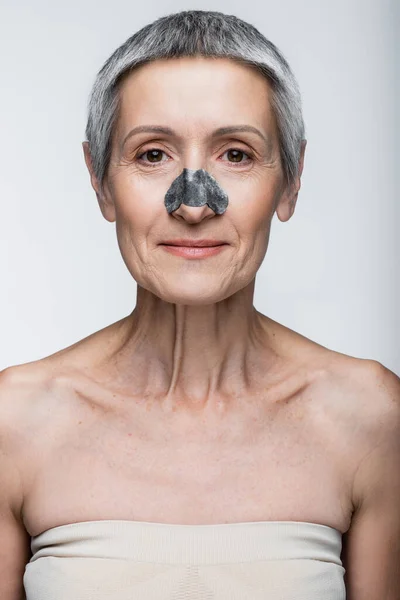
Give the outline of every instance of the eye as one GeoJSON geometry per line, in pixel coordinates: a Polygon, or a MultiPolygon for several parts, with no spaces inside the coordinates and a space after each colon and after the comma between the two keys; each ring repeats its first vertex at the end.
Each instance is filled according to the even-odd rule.
{"type": "MultiPolygon", "coordinates": [[[[231,159],[232,158],[233,158],[233,162],[237,164],[243,164],[243,163],[247,164],[251,158],[251,154],[245,152],[239,148],[231,148],[224,152],[224,154],[229,154],[231,159]],[[239,159],[244,156],[242,155],[249,157],[247,158],[249,159],[244,161],[239,159]]],[[[227,161],[230,162],[232,161],[227,161]]]]}
{"type": "Polygon", "coordinates": [[[141,162],[147,163],[148,161],[143,160],[142,157],[145,156],[150,159],[149,163],[154,164],[156,164],[164,161],[157,160],[158,157],[162,154],[166,154],[165,152],[160,149],[154,148],[146,150],[143,154],[136,156],[140,163],[141,162]]]}
{"type": "MultiPolygon", "coordinates": [[[[158,160],[162,154],[166,154],[164,151],[158,148],[151,148],[146,150],[141,154],[137,156],[136,160],[146,165],[155,166],[162,163],[167,161],[158,160]],[[145,157],[150,160],[144,160],[143,157],[145,157]]],[[[246,164],[252,161],[252,157],[251,153],[247,152],[239,148],[231,148],[227,150],[221,155],[223,156],[227,153],[232,160],[228,160],[229,163],[234,164],[246,164]],[[240,160],[244,156],[248,156],[247,160],[240,160]]]]}

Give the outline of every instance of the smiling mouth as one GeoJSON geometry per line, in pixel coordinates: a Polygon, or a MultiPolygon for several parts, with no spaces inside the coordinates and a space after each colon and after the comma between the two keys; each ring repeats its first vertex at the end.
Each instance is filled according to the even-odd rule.
{"type": "Polygon", "coordinates": [[[163,246],[178,248],[192,248],[196,249],[209,248],[213,248],[221,246],[226,244],[203,245],[202,246],[198,245],[192,245],[172,244],[160,244],[163,246]]]}
{"type": "Polygon", "coordinates": [[[218,240],[208,239],[197,240],[185,239],[181,238],[183,239],[169,240],[159,245],[175,246],[182,247],[214,247],[222,245],[226,245],[226,243],[218,240]]]}
{"type": "Polygon", "coordinates": [[[221,252],[226,247],[229,245],[224,243],[212,246],[189,246],[177,245],[161,244],[165,251],[171,254],[189,259],[197,259],[209,257],[217,254],[221,252]]]}

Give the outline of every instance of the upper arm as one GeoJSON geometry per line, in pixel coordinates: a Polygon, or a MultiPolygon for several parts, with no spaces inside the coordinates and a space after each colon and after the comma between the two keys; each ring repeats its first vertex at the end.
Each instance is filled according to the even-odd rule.
{"type": "Polygon", "coordinates": [[[368,378],[372,395],[370,400],[378,403],[379,411],[374,423],[370,447],[364,455],[358,466],[353,483],[353,497],[356,508],[349,531],[344,535],[343,554],[343,564],[346,570],[345,577],[347,600],[400,600],[400,378],[379,363],[375,363],[368,378]]]}
{"type": "Polygon", "coordinates": [[[15,387],[13,383],[13,374],[7,369],[0,372],[0,596],[1,600],[23,600],[25,596],[23,585],[23,578],[25,567],[31,556],[30,543],[30,537],[23,524],[21,516],[21,510],[23,499],[22,486],[20,472],[17,465],[13,459],[12,446],[12,438],[13,428],[10,418],[12,411],[9,407],[13,400],[12,396],[15,391],[15,387]]]}

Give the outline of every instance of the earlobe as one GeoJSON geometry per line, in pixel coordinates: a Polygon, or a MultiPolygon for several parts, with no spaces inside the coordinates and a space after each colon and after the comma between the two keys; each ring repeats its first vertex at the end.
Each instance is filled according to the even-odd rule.
{"type": "Polygon", "coordinates": [[[281,222],[285,222],[290,219],[294,212],[296,202],[297,198],[298,192],[296,192],[295,183],[290,184],[292,185],[287,184],[286,187],[282,193],[276,208],[276,212],[277,216],[281,222]]]}
{"type": "Polygon", "coordinates": [[[116,216],[114,203],[107,185],[106,179],[103,184],[103,191],[96,194],[101,211],[105,219],[110,222],[116,222],[116,216]]]}
{"type": "Polygon", "coordinates": [[[278,204],[276,211],[278,217],[281,222],[285,222],[289,220],[294,213],[298,196],[301,186],[301,178],[303,170],[305,149],[307,144],[307,140],[302,140],[299,161],[298,175],[294,183],[285,190],[278,204]]]}
{"type": "Polygon", "coordinates": [[[282,197],[276,209],[276,213],[278,217],[281,222],[285,222],[289,220],[294,213],[297,196],[297,193],[294,197],[292,196],[291,198],[287,196],[286,197],[282,197]]]}
{"type": "Polygon", "coordinates": [[[109,190],[107,185],[107,181],[105,180],[101,189],[98,193],[96,190],[96,194],[100,209],[105,219],[110,222],[115,222],[116,220],[115,207],[109,190]]]}

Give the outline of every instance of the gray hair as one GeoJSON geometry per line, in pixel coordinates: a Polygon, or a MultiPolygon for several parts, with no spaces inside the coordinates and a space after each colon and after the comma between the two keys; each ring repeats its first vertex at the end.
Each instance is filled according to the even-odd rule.
{"type": "Polygon", "coordinates": [[[293,183],[298,174],[301,145],[305,132],[299,87],[287,61],[274,44],[263,36],[254,26],[234,16],[212,11],[189,10],[165,16],[145,26],[125,41],[107,60],[97,75],[90,96],[88,106],[88,118],[85,132],[90,150],[94,172],[101,187],[109,165],[113,132],[120,106],[120,87],[123,77],[139,66],[154,60],[193,56],[200,56],[231,59],[255,69],[267,78],[271,89],[271,106],[277,123],[281,159],[286,180],[289,185],[293,183]]]}

